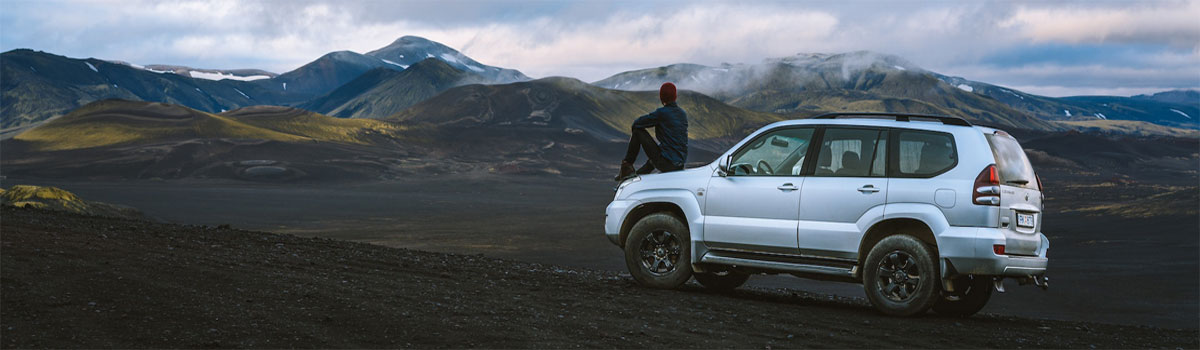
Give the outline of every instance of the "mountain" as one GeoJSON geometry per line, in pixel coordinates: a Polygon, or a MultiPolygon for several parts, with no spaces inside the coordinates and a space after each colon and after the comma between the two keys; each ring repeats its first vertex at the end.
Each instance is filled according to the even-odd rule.
{"type": "Polygon", "coordinates": [[[383,118],[397,113],[419,102],[427,99],[449,88],[461,85],[479,83],[491,83],[491,80],[473,71],[459,70],[442,60],[434,58],[428,58],[418,62],[399,72],[386,68],[376,68],[341,86],[328,94],[297,107],[341,118],[383,118]]]}
{"type": "Polygon", "coordinates": [[[463,54],[458,51],[439,43],[424,38],[413,36],[403,36],[387,46],[367,53],[368,56],[376,57],[390,63],[406,67],[428,58],[437,58],[460,70],[476,73],[495,83],[506,83],[530,80],[530,78],[517,70],[494,67],[482,64],[463,54]]]}
{"type": "MultiPolygon", "coordinates": [[[[1030,114],[1046,120],[1073,121],[1102,120],[1120,120],[1145,122],[1168,126],[1195,129],[1200,128],[1200,96],[1190,103],[1181,103],[1187,100],[1189,93],[1185,90],[1155,94],[1156,97],[1141,95],[1133,97],[1109,96],[1076,96],[1056,98],[1031,94],[1012,89],[962,78],[933,74],[943,81],[975,94],[983,95],[1001,102],[1016,110],[1030,114]]],[[[1195,90],[1189,95],[1196,95],[1195,90]]]]}
{"type": "Polygon", "coordinates": [[[1200,105],[1200,91],[1194,90],[1181,90],[1183,89],[1160,92],[1149,95],[1138,95],[1131,97],[1134,99],[1144,99],[1168,103],[1188,105],[1200,105]]]}
{"type": "MultiPolygon", "coordinates": [[[[530,79],[518,71],[483,65],[451,48],[419,37],[406,36],[368,55],[347,51],[332,52],[294,70],[280,74],[253,69],[216,70],[170,65],[141,66],[125,62],[94,59],[76,59],[25,49],[11,50],[0,55],[0,88],[3,92],[3,102],[0,106],[0,139],[9,137],[47,120],[94,101],[113,98],[177,104],[207,112],[218,112],[253,105],[331,105],[329,101],[309,101],[323,96],[376,68],[385,68],[401,71],[426,58],[434,57],[460,70],[484,77],[480,82],[503,83],[530,79]]],[[[436,79],[413,83],[418,85],[404,93],[407,99],[428,95],[427,90],[441,91],[449,82],[436,79]]],[[[355,88],[370,90],[362,86],[368,79],[340,92],[332,98],[343,104],[351,99],[355,88]]],[[[385,115],[411,102],[389,100],[377,109],[385,115]]],[[[361,115],[360,110],[375,110],[367,106],[347,107],[347,115],[361,115]]]]}
{"type": "MultiPolygon", "coordinates": [[[[571,78],[554,77],[530,81],[499,85],[470,85],[453,88],[388,118],[408,124],[429,124],[443,127],[466,128],[535,128],[590,135],[599,139],[622,142],[628,138],[629,128],[633,120],[661,106],[656,92],[634,92],[600,88],[571,78]]],[[[696,92],[681,90],[678,99],[680,105],[688,112],[690,138],[694,141],[693,148],[707,149],[713,152],[723,151],[722,147],[760,126],[783,119],[778,115],[741,109],[696,92]]]]}
{"type": "Polygon", "coordinates": [[[681,88],[705,93],[732,105],[757,111],[790,114],[809,114],[840,111],[883,111],[946,114],[962,116],[975,123],[1011,128],[1046,130],[1059,130],[1063,127],[1015,110],[993,99],[961,89],[938,79],[935,75],[899,57],[864,51],[839,54],[800,54],[783,58],[769,59],[757,64],[725,64],[715,67],[692,64],[680,64],[621,73],[593,83],[598,86],[632,91],[655,90],[664,82],[671,81],[681,88]]]}
{"type": "Polygon", "coordinates": [[[254,81],[259,85],[273,89],[278,88],[296,97],[295,99],[285,102],[294,103],[299,103],[314,97],[323,95],[375,68],[385,67],[397,70],[401,70],[405,68],[368,55],[364,55],[349,51],[339,51],[329,53],[303,66],[270,79],[254,81]]]}
{"type": "Polygon", "coordinates": [[[179,104],[207,112],[218,112],[250,105],[273,104],[295,99],[281,89],[272,89],[257,82],[266,80],[250,81],[196,79],[172,73],[162,73],[97,59],[77,59],[24,49],[17,49],[0,54],[0,88],[2,95],[0,106],[0,128],[5,136],[9,136],[93,101],[114,98],[179,104]]]}

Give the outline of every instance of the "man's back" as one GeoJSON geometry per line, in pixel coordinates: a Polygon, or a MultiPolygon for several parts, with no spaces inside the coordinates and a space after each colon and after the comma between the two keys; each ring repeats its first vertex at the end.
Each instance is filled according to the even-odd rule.
{"type": "Polygon", "coordinates": [[[680,167],[686,162],[688,148],[688,124],[686,112],[673,101],[667,105],[656,110],[654,113],[658,115],[658,123],[655,127],[655,137],[658,141],[661,148],[663,157],[680,167]]]}

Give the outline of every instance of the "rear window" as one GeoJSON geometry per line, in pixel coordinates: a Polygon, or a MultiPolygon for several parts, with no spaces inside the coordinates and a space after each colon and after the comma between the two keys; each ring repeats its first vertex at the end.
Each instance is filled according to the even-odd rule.
{"type": "Polygon", "coordinates": [[[940,174],[952,168],[957,164],[955,147],[952,135],[944,133],[904,130],[897,132],[898,147],[898,157],[897,172],[903,177],[928,177],[940,174]]]}
{"type": "Polygon", "coordinates": [[[1038,190],[1035,172],[1024,151],[1015,139],[1004,133],[999,132],[991,134],[985,134],[995,158],[999,181],[1005,185],[1038,190]]]}

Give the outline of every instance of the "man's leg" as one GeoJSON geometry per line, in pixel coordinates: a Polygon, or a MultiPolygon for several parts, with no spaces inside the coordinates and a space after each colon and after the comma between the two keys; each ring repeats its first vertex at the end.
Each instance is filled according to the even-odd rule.
{"type": "Polygon", "coordinates": [[[625,162],[634,163],[640,150],[647,154],[648,157],[655,155],[661,156],[661,150],[656,142],[646,129],[638,128],[631,129],[631,137],[624,160],[625,162]]]}
{"type": "Polygon", "coordinates": [[[645,129],[637,128],[632,128],[631,133],[631,138],[628,145],[626,154],[623,159],[619,173],[615,178],[618,181],[636,173],[643,174],[641,170],[635,171],[633,166],[639,152],[644,150],[648,157],[652,155],[660,155],[661,150],[655,141],[645,129]]]}

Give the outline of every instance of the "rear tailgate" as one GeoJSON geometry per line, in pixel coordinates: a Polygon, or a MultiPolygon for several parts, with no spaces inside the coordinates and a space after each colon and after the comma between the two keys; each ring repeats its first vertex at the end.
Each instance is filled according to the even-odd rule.
{"type": "Polygon", "coordinates": [[[995,157],[997,174],[999,178],[1001,192],[1000,199],[1000,228],[1006,233],[1006,253],[1013,255],[1036,255],[1040,248],[1041,238],[1037,235],[1041,230],[1043,207],[1041,190],[1032,166],[1019,144],[1013,137],[1002,131],[997,131],[986,135],[995,157]]]}

